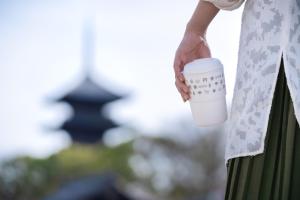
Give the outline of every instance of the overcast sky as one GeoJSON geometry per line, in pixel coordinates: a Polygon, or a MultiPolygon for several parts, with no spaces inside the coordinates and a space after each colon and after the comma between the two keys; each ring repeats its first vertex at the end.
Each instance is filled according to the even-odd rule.
{"type": "MultiPolygon", "coordinates": [[[[183,117],[191,117],[188,102],[184,104],[174,85],[174,76],[172,67],[175,50],[181,39],[186,24],[198,1],[194,0],[126,0],[115,0],[81,1],[77,0],[33,1],[0,0],[0,89],[1,93],[0,116],[0,158],[21,154],[30,154],[36,156],[43,156],[56,151],[69,144],[69,140],[63,132],[51,132],[44,128],[48,126],[58,126],[68,115],[68,106],[48,103],[47,99],[61,95],[77,84],[83,74],[82,57],[82,35],[85,19],[92,19],[96,36],[95,45],[95,66],[92,71],[95,80],[115,93],[123,94],[128,93],[130,97],[111,105],[107,108],[111,117],[119,123],[127,123],[149,133],[162,129],[165,123],[183,117]]],[[[213,21],[207,33],[208,40],[213,56],[218,58],[224,63],[227,92],[227,104],[231,101],[235,77],[241,16],[243,7],[233,11],[221,11],[213,21]]]]}

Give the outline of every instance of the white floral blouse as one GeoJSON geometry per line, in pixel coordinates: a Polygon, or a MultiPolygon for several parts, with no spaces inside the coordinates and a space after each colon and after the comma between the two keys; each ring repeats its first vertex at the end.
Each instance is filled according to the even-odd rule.
{"type": "MultiPolygon", "coordinates": [[[[281,57],[283,57],[284,67],[288,86],[294,107],[295,113],[298,123],[300,122],[300,0],[246,0],[242,16],[242,20],[235,85],[234,90],[229,120],[226,127],[225,167],[227,164],[228,159],[241,156],[255,155],[264,152],[264,143],[267,130],[270,111],[280,65],[281,57]]],[[[216,7],[226,10],[232,10],[238,8],[245,0],[202,0],[212,2],[216,7]]]]}

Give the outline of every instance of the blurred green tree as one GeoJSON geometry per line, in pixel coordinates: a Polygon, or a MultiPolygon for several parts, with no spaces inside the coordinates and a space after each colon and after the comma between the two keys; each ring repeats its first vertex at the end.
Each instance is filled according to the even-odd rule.
{"type": "Polygon", "coordinates": [[[74,144],[69,148],[49,157],[50,158],[40,159],[28,157],[21,157],[3,163],[0,167],[0,199],[11,200],[31,200],[40,199],[46,195],[56,190],[60,184],[78,177],[99,173],[107,171],[112,171],[120,175],[121,181],[131,181],[134,176],[132,171],[127,162],[128,158],[132,153],[132,142],[128,142],[112,148],[101,145],[86,145],[74,144]]]}
{"type": "MultiPolygon", "coordinates": [[[[192,126],[190,122],[178,124],[169,130],[154,134],[160,137],[141,136],[146,135],[134,129],[130,129],[133,133],[134,137],[130,140],[114,146],[107,146],[98,144],[90,145],[75,144],[64,150],[47,158],[41,159],[26,157],[20,157],[4,162],[0,166],[0,199],[11,200],[37,200],[56,191],[61,184],[84,176],[102,173],[109,171],[117,174],[121,188],[137,200],[141,199],[146,200],[170,200],[205,199],[222,200],[225,188],[226,174],[223,156],[224,152],[223,129],[219,127],[212,129],[202,129],[192,126]]],[[[122,130],[118,132],[122,135],[122,130]]]]}

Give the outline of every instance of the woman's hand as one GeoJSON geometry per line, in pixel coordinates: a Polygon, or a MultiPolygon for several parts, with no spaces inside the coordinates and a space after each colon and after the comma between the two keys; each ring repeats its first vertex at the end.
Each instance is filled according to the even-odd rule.
{"type": "Polygon", "coordinates": [[[186,32],[176,52],[174,62],[175,79],[175,84],[184,102],[188,100],[190,97],[190,88],[186,85],[184,76],[183,76],[182,72],[184,65],[196,59],[201,58],[211,57],[211,55],[210,50],[205,38],[204,34],[198,34],[191,32],[186,32]]]}

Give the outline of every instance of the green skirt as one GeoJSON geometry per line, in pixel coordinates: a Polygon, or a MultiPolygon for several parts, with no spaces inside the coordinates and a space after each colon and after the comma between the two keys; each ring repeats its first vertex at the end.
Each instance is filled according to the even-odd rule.
{"type": "Polygon", "coordinates": [[[275,91],[272,103],[265,143],[265,148],[263,153],[252,156],[246,156],[229,159],[227,167],[227,181],[225,195],[225,200],[300,200],[300,194],[300,129],[295,117],[293,105],[287,84],[283,64],[283,60],[281,63],[275,91]]]}

